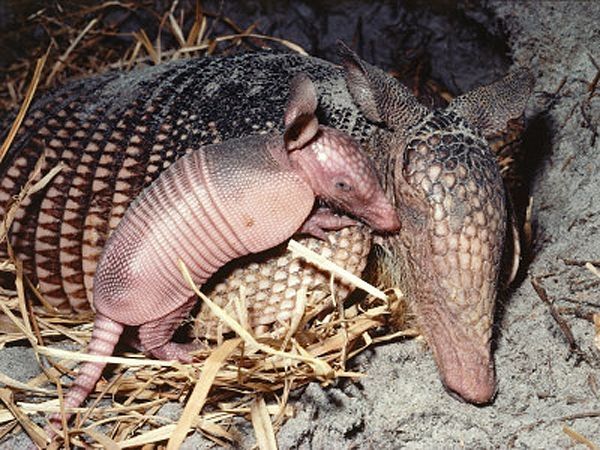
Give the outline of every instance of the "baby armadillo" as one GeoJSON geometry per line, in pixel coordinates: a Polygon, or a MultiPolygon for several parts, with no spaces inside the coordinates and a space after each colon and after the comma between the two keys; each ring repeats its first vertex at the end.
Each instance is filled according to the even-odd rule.
{"type": "MultiPolygon", "coordinates": [[[[311,214],[316,196],[329,205],[363,220],[377,231],[390,232],[399,229],[399,222],[394,209],[387,199],[368,158],[351,138],[340,131],[319,125],[315,114],[317,99],[313,84],[307,76],[300,74],[292,80],[290,99],[285,112],[285,132],[232,140],[198,149],[181,158],[158,177],[131,205],[107,243],[96,272],[94,283],[94,303],[96,315],[89,353],[110,356],[125,326],[137,326],[142,349],[158,358],[190,361],[189,346],[171,342],[173,333],[190,311],[196,300],[191,289],[179,274],[178,259],[189,267],[194,282],[201,285],[228,261],[275,246],[299,231],[323,238],[325,230],[338,229],[353,223],[351,218],[335,216],[329,208],[319,208],[311,214]]],[[[92,362],[84,365],[65,399],[66,407],[77,407],[93,388],[106,364],[92,362]]]]}

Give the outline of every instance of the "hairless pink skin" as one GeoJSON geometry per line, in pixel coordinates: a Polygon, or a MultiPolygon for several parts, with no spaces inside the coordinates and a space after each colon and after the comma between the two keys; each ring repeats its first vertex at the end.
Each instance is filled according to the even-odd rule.
{"type": "MultiPolygon", "coordinates": [[[[353,222],[350,218],[336,216],[329,210],[320,209],[311,216],[315,197],[364,221],[375,229],[384,232],[397,231],[400,225],[395,210],[385,196],[370,161],[353,140],[342,132],[317,125],[315,114],[317,99],[312,82],[303,74],[293,79],[290,99],[285,116],[286,131],[284,135],[257,136],[205,147],[181,158],[136,199],[107,243],[94,279],[94,305],[97,312],[89,353],[110,356],[125,326],[138,326],[141,345],[144,351],[158,358],[190,362],[189,346],[171,342],[172,334],[195,303],[193,292],[179,273],[178,260],[184,261],[197,285],[202,285],[224,264],[243,255],[263,251],[284,241],[298,231],[321,236],[325,230],[342,228],[353,222]]],[[[65,407],[75,407],[81,404],[94,387],[106,364],[92,362],[84,364],[65,399],[65,407]]],[[[52,422],[59,423],[56,415],[52,422]]]]}

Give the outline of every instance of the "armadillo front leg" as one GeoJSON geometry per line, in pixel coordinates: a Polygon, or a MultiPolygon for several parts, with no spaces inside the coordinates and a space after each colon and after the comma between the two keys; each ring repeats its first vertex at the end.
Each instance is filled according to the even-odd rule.
{"type": "Polygon", "coordinates": [[[298,234],[307,234],[313,236],[327,242],[327,231],[337,231],[349,226],[357,225],[357,222],[348,216],[342,216],[335,214],[330,208],[319,208],[311,214],[298,231],[298,234]]]}
{"type": "Polygon", "coordinates": [[[188,301],[178,308],[160,319],[146,323],[140,326],[138,331],[141,344],[145,352],[150,354],[159,359],[166,360],[177,360],[184,363],[192,363],[192,358],[188,353],[198,348],[199,345],[178,343],[171,341],[174,333],[188,315],[195,304],[196,297],[191,297],[188,301]]]}

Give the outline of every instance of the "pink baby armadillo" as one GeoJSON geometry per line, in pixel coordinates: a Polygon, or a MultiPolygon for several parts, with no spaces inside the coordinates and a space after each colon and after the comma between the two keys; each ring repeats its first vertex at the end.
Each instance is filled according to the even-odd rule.
{"type": "MultiPolygon", "coordinates": [[[[397,231],[400,225],[394,209],[387,199],[368,158],[351,138],[342,132],[319,125],[315,114],[317,99],[313,84],[306,75],[300,74],[292,80],[291,91],[284,117],[285,132],[232,140],[204,147],[181,158],[168,169],[133,202],[106,245],[94,279],[94,305],[97,313],[88,352],[97,355],[111,355],[125,326],[138,326],[140,343],[144,351],[158,358],[190,361],[189,346],[171,342],[172,334],[195,304],[193,292],[179,273],[178,260],[184,261],[197,285],[202,285],[224,264],[241,256],[269,249],[301,231],[321,238],[326,230],[339,229],[355,222],[351,218],[334,215],[331,209],[320,208],[313,212],[315,198],[321,199],[328,205],[362,220],[376,230],[384,232],[397,231]]],[[[84,365],[65,399],[65,407],[75,407],[83,402],[100,376],[105,364],[93,362],[84,365]]]]}

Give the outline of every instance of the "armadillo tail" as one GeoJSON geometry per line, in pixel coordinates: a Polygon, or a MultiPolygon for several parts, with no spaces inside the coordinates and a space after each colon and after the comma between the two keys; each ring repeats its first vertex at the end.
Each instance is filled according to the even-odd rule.
{"type": "MultiPolygon", "coordinates": [[[[111,356],[124,328],[122,324],[116,322],[101,314],[97,314],[95,319],[92,337],[88,349],[89,354],[101,356],[111,356]]],[[[74,408],[80,406],[94,388],[101,375],[106,363],[100,362],[87,362],[81,368],[73,384],[69,390],[64,400],[64,408],[74,408]]],[[[61,418],[61,414],[54,414],[51,418],[51,423],[60,428],[61,418]]],[[[66,419],[68,421],[72,414],[67,412],[66,419]]]]}

